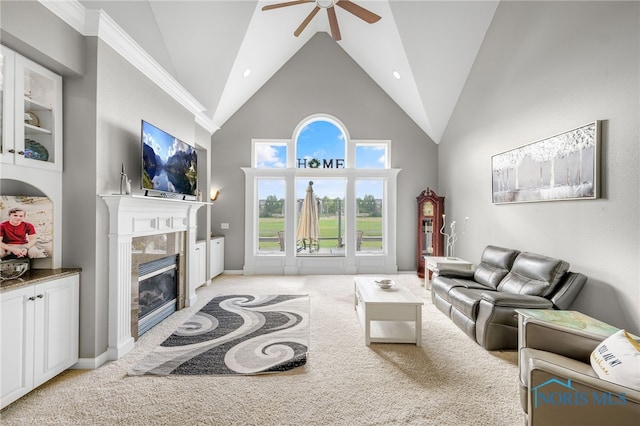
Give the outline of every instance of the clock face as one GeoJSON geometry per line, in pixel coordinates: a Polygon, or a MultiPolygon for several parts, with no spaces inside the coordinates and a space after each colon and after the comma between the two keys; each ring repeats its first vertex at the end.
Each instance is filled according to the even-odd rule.
{"type": "Polygon", "coordinates": [[[434,207],[432,203],[430,202],[425,202],[423,205],[423,216],[434,216],[434,207]]]}

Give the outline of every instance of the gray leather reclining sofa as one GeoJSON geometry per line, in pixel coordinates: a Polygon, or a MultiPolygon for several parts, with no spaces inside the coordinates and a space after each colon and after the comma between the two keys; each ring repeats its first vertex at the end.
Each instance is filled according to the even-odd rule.
{"type": "Polygon", "coordinates": [[[575,299],[588,279],[582,274],[568,271],[570,265],[562,260],[516,250],[489,245],[483,251],[480,263],[473,271],[442,269],[434,271],[431,293],[432,302],[472,339],[488,350],[517,349],[518,331],[516,308],[537,309],[567,309],[575,299]]]}

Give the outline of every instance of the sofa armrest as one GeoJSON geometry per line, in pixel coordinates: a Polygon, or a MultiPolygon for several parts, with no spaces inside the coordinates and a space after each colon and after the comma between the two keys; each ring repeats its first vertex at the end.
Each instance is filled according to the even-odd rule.
{"type": "Polygon", "coordinates": [[[640,392],[599,378],[585,370],[587,366],[577,361],[560,357],[547,358],[544,354],[538,359],[535,354],[529,359],[528,372],[529,389],[528,394],[528,424],[548,426],[574,424],[609,424],[613,422],[617,425],[636,425],[640,414],[640,392]],[[556,395],[570,395],[571,399],[559,404],[556,395]]]}
{"type": "Polygon", "coordinates": [[[497,291],[499,292],[482,292],[482,300],[483,300],[495,306],[519,308],[544,309],[550,309],[554,306],[551,301],[545,298],[538,296],[525,295],[508,293],[497,291]]]}
{"type": "Polygon", "coordinates": [[[523,347],[551,352],[589,364],[590,353],[607,337],[603,335],[591,333],[585,330],[571,329],[558,324],[547,322],[543,322],[533,319],[527,319],[523,324],[522,343],[523,347]]]}
{"type": "Polygon", "coordinates": [[[475,332],[477,342],[487,350],[499,350],[516,349],[518,345],[518,329],[516,309],[520,308],[545,309],[551,309],[552,303],[544,297],[506,293],[497,291],[481,291],[480,295],[475,332]]]}
{"type": "Polygon", "coordinates": [[[433,272],[439,276],[450,278],[454,278],[473,279],[474,275],[474,271],[470,270],[466,270],[453,268],[447,266],[440,268],[435,268],[433,272]]]}

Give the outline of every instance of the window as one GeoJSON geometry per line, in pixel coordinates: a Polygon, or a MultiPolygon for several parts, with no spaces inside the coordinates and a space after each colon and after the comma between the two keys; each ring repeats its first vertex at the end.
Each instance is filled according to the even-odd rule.
{"type": "Polygon", "coordinates": [[[388,143],[382,142],[359,142],[355,144],[355,168],[364,169],[376,169],[380,168],[385,169],[390,167],[388,151],[388,143]]]}
{"type": "Polygon", "coordinates": [[[279,179],[257,179],[257,186],[258,219],[257,223],[258,247],[258,252],[262,254],[283,254],[285,250],[285,240],[284,236],[285,226],[285,194],[286,184],[285,180],[279,179]]]}
{"type": "Polygon", "coordinates": [[[351,140],[345,126],[336,118],[321,113],[302,120],[293,132],[290,140],[253,140],[251,168],[242,168],[246,176],[246,207],[245,273],[307,273],[396,272],[395,215],[396,190],[398,169],[391,169],[390,149],[392,142],[383,140],[351,140]],[[299,232],[301,217],[305,217],[303,206],[309,183],[313,181],[314,211],[310,217],[317,217],[317,233],[299,232]]]}
{"type": "Polygon", "coordinates": [[[345,167],[345,136],[344,131],[331,121],[320,119],[310,122],[301,129],[296,138],[296,168],[310,168],[337,169],[345,167]]]}
{"type": "Polygon", "coordinates": [[[384,202],[383,196],[384,180],[380,179],[357,179],[355,184],[356,202],[356,251],[362,253],[378,253],[383,251],[383,226],[384,222],[383,218],[384,202]]]}
{"type": "Polygon", "coordinates": [[[252,160],[253,167],[260,168],[285,168],[287,159],[287,145],[286,141],[257,141],[253,143],[253,151],[252,160]]]}
{"type": "Polygon", "coordinates": [[[296,212],[297,222],[296,235],[296,252],[298,256],[309,255],[323,255],[344,256],[345,214],[344,206],[346,182],[345,178],[314,179],[310,181],[308,178],[296,178],[296,197],[297,201],[296,212]],[[303,208],[309,187],[309,182],[314,182],[311,186],[316,202],[319,233],[316,241],[310,241],[310,235],[305,235],[300,228],[301,215],[309,211],[303,208]]]}

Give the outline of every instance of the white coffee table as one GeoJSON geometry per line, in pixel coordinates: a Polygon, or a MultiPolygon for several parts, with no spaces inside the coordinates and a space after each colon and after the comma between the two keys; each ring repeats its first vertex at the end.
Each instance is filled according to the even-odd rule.
{"type": "Polygon", "coordinates": [[[396,285],[390,289],[385,290],[378,287],[375,281],[383,278],[373,277],[354,277],[354,304],[365,334],[365,343],[368,347],[372,342],[389,343],[415,343],[418,347],[421,343],[422,323],[422,311],[423,301],[416,296],[407,289],[396,285]]]}

